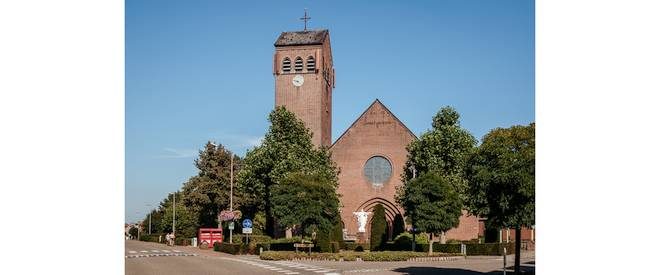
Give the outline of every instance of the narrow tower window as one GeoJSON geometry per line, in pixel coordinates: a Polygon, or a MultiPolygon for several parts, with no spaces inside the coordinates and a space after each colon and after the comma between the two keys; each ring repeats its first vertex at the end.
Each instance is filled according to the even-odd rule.
{"type": "Polygon", "coordinates": [[[310,56],[309,56],[307,60],[307,71],[310,72],[314,72],[315,70],[315,61],[314,57],[310,56]]]}
{"type": "Polygon", "coordinates": [[[295,71],[298,72],[302,72],[303,68],[303,61],[301,57],[297,57],[295,61],[295,71]]]}
{"type": "Polygon", "coordinates": [[[287,73],[291,71],[291,60],[287,57],[283,60],[282,67],[283,72],[287,73]]]}

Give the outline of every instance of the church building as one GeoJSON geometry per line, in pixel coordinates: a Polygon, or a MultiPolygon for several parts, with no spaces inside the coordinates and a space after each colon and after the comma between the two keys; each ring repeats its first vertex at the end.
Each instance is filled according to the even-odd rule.
{"type": "MultiPolygon", "coordinates": [[[[377,203],[384,206],[391,234],[392,225],[397,215],[403,216],[404,211],[394,200],[396,187],[403,185],[400,176],[403,171],[407,156],[406,146],[418,137],[382,103],[376,98],[368,107],[338,139],[332,142],[332,93],[335,86],[335,72],[330,41],[330,34],[328,30],[304,30],[306,31],[283,32],[274,43],[275,49],[273,64],[273,72],[275,80],[275,106],[284,106],[302,120],[313,134],[312,141],[316,146],[324,146],[330,149],[334,161],[340,170],[338,192],[341,196],[341,216],[344,227],[344,237],[348,240],[354,240],[361,236],[368,241],[371,216],[367,216],[366,229],[362,220],[364,232],[360,232],[359,213],[372,212],[377,203]]],[[[446,233],[447,239],[468,240],[478,238],[480,229],[478,218],[463,213],[459,226],[446,233]]]]}

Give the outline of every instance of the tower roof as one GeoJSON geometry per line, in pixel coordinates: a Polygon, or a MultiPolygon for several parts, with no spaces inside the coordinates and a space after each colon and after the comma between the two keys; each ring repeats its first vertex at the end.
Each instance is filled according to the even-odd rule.
{"type": "Polygon", "coordinates": [[[325,39],[329,34],[329,32],[326,28],[321,30],[296,31],[292,32],[282,32],[276,41],[275,40],[274,46],[283,46],[306,45],[318,45],[323,43],[325,39]]]}

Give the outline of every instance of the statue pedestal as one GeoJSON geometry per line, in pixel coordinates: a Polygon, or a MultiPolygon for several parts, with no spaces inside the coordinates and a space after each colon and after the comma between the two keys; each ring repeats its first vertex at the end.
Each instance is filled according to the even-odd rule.
{"type": "Polygon", "coordinates": [[[359,232],[356,234],[357,240],[356,238],[356,243],[367,243],[368,241],[365,232],[359,232]]]}

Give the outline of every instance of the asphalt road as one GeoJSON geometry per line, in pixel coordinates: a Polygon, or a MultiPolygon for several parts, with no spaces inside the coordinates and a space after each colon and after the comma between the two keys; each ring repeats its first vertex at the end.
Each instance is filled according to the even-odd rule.
{"type": "MultiPolygon", "coordinates": [[[[503,263],[501,257],[469,257],[464,260],[437,262],[360,262],[304,261],[263,261],[256,256],[244,255],[238,256],[190,247],[171,247],[161,244],[133,241],[125,241],[125,268],[126,274],[241,274],[328,274],[449,274],[466,275],[489,274],[502,274],[503,263]]],[[[523,255],[522,261],[524,269],[534,271],[534,253],[528,253],[523,255]]],[[[509,256],[507,260],[509,266],[513,265],[513,256],[509,256]]]]}

